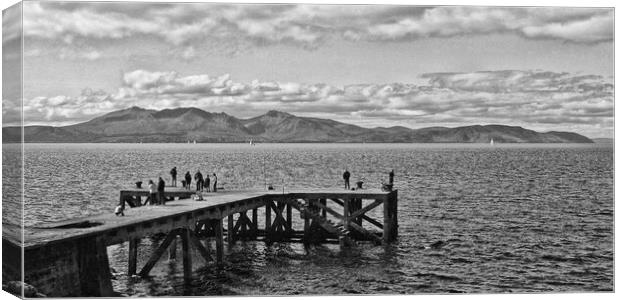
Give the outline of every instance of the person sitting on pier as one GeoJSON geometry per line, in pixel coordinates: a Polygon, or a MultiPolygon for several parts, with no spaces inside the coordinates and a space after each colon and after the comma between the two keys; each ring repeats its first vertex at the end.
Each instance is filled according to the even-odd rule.
{"type": "Polygon", "coordinates": [[[210,192],[211,191],[210,186],[211,181],[209,175],[207,174],[205,179],[204,182],[203,186],[206,192],[210,192]]]}
{"type": "Polygon", "coordinates": [[[203,176],[199,170],[198,170],[196,174],[195,173],[194,178],[196,181],[196,191],[202,191],[203,185],[204,183],[203,176]]]}
{"type": "Polygon", "coordinates": [[[343,176],[345,187],[346,190],[350,189],[350,184],[349,180],[350,178],[350,174],[346,168],[344,174],[343,172],[343,176]]]}
{"type": "Polygon", "coordinates": [[[394,170],[392,169],[389,174],[389,184],[392,185],[393,185],[394,181],[394,170]]]}
{"type": "Polygon", "coordinates": [[[188,190],[192,189],[191,188],[191,183],[192,177],[189,171],[185,174],[186,188],[188,190]]]}
{"type": "Polygon", "coordinates": [[[171,178],[171,186],[176,187],[177,179],[177,172],[176,167],[173,167],[170,172],[171,178]]]}
{"type": "Polygon", "coordinates": [[[123,205],[119,204],[118,207],[117,205],[114,212],[116,216],[124,216],[124,209],[123,205]]]}
{"type": "Polygon", "coordinates": [[[215,173],[211,174],[213,175],[213,192],[217,192],[217,175],[215,173]]]}
{"type": "Polygon", "coordinates": [[[159,176],[158,188],[157,186],[159,199],[159,204],[165,205],[164,191],[165,187],[165,181],[160,177],[159,176]]]}

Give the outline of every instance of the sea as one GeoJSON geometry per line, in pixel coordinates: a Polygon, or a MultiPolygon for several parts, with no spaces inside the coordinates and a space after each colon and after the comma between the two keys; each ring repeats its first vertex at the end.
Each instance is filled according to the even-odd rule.
{"type": "MultiPolygon", "coordinates": [[[[352,183],[361,179],[366,187],[379,187],[393,168],[398,196],[398,241],[385,246],[362,243],[354,250],[340,252],[337,245],[306,246],[296,243],[266,243],[259,241],[239,241],[231,248],[225,247],[225,264],[218,268],[194,253],[194,280],[184,284],[181,260],[161,259],[148,278],[127,277],[127,243],[108,247],[114,290],[124,296],[237,295],[441,294],[450,293],[537,293],[613,291],[613,228],[614,215],[613,180],[613,144],[496,144],[257,144],[253,146],[246,144],[24,144],[24,210],[21,214],[19,145],[3,144],[3,222],[19,224],[22,217],[25,225],[112,212],[119,199],[119,191],[133,186],[136,181],[156,180],[160,176],[169,182],[169,170],[176,165],[181,177],[187,171],[218,175],[218,182],[226,191],[262,188],[271,184],[277,189],[341,187],[343,170],[350,170],[352,183]]],[[[138,268],[146,262],[149,252],[162,240],[160,236],[141,239],[138,257],[138,268]]],[[[295,224],[304,224],[296,218],[295,224]]]]}

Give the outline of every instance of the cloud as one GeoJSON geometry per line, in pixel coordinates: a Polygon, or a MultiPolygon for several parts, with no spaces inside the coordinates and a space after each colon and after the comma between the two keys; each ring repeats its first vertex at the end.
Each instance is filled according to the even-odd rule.
{"type": "Polygon", "coordinates": [[[593,91],[608,92],[613,90],[613,85],[605,81],[602,76],[586,75],[588,76],[542,71],[532,71],[505,70],[501,71],[478,72],[468,73],[431,73],[423,74],[421,78],[428,78],[431,85],[436,88],[444,88],[459,91],[473,91],[498,93],[517,92],[537,92],[541,93],[548,92],[574,92],[593,91]]]}
{"type": "MultiPolygon", "coordinates": [[[[223,111],[238,117],[252,117],[272,109],[276,109],[302,115],[323,117],[370,126],[384,126],[401,125],[413,127],[483,124],[499,123],[551,130],[565,130],[570,127],[586,132],[603,132],[610,133],[613,129],[613,101],[614,87],[607,79],[600,76],[552,72],[539,70],[506,70],[463,73],[429,73],[421,76],[429,81],[426,85],[418,85],[398,83],[388,84],[362,84],[340,87],[323,84],[304,84],[300,83],[254,80],[248,83],[237,82],[227,74],[216,76],[205,74],[183,76],[175,72],[158,72],[142,70],[124,73],[122,87],[113,93],[86,90],[78,97],[57,96],[53,97],[36,97],[25,102],[24,109],[25,123],[35,123],[64,124],[86,120],[111,111],[136,105],[147,108],[157,109],[192,106],[211,111],[223,111]]],[[[2,113],[6,120],[11,120],[10,115],[17,115],[19,107],[5,106],[2,113]]]]}
{"type": "Polygon", "coordinates": [[[613,40],[613,10],[607,9],[561,8],[503,8],[462,6],[464,7],[439,7],[426,10],[423,15],[412,17],[404,17],[397,20],[371,25],[367,30],[367,34],[377,39],[412,39],[428,37],[444,37],[460,35],[481,34],[504,32],[516,33],[528,38],[536,38],[557,39],[572,42],[583,43],[609,41],[613,40]]]}
{"type": "Polygon", "coordinates": [[[331,39],[363,40],[380,42],[385,40],[404,41],[432,37],[446,37],[460,35],[477,35],[495,33],[511,33],[534,39],[552,39],[580,43],[595,43],[613,40],[613,9],[567,8],[475,7],[469,6],[431,7],[363,5],[272,5],[192,3],[98,3],[24,2],[24,32],[27,37],[71,42],[77,38],[120,39],[143,35],[158,37],[175,46],[186,45],[208,38],[227,40],[242,40],[260,45],[287,43],[310,49],[317,48],[331,39]]]}

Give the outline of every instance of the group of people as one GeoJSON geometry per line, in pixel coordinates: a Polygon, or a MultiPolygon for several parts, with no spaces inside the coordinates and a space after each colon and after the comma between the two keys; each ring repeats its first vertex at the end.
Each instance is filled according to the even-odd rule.
{"type": "MultiPolygon", "coordinates": [[[[351,189],[350,184],[350,178],[351,174],[346,168],[343,174],[344,186],[345,189],[349,190],[351,189]]],[[[388,173],[389,179],[389,189],[391,190],[393,186],[394,178],[394,171],[393,169],[388,173]]],[[[357,188],[361,188],[363,183],[362,181],[358,181],[357,186],[358,184],[357,188]]]]}
{"type": "MultiPolygon", "coordinates": [[[[199,170],[194,174],[193,178],[196,184],[196,191],[217,192],[217,176],[214,172],[211,178],[208,173],[205,178],[199,170]]],[[[191,190],[192,177],[191,173],[188,171],[184,176],[184,180],[181,181],[184,189],[191,190]]],[[[170,172],[172,180],[172,186],[176,187],[177,179],[177,171],[176,167],[173,167],[170,172]]]]}
{"type": "MultiPolygon", "coordinates": [[[[208,174],[205,178],[199,170],[194,174],[193,178],[196,184],[196,192],[217,192],[217,176],[214,172],[211,178],[208,174]]],[[[154,204],[165,205],[164,191],[165,189],[165,182],[160,176],[156,185],[151,179],[148,186],[149,190],[149,197],[144,204],[146,205],[149,201],[152,205],[154,204]]],[[[187,171],[182,181],[183,187],[188,190],[191,190],[192,177],[190,172],[187,171]]],[[[351,173],[346,168],[343,174],[344,186],[347,190],[351,189],[350,182],[351,173]]],[[[382,184],[382,188],[388,190],[392,190],[394,181],[394,170],[392,169],[389,173],[389,184],[382,184]]],[[[171,180],[171,186],[176,187],[177,183],[177,170],[175,166],[170,170],[171,180]]],[[[118,215],[124,216],[124,202],[115,208],[115,214],[118,215]]],[[[362,188],[362,182],[360,180],[357,184],[357,188],[362,188]]]]}

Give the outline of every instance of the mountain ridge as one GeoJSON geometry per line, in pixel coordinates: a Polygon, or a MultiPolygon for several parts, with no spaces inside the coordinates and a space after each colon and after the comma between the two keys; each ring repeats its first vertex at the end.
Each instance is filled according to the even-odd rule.
{"type": "MultiPolygon", "coordinates": [[[[497,143],[594,143],[591,139],[576,133],[552,131],[542,133],[520,127],[495,124],[487,125],[474,125],[451,128],[445,127],[433,127],[414,129],[401,126],[367,128],[328,119],[301,117],[285,112],[271,110],[262,115],[246,119],[240,119],[222,112],[218,113],[205,111],[194,107],[154,110],[133,106],[126,109],[114,111],[81,123],[58,127],[37,125],[24,127],[24,142],[185,142],[189,141],[206,142],[246,142],[250,140],[257,142],[319,142],[422,143],[488,143],[492,139],[497,143]]],[[[3,127],[3,142],[20,142],[21,127],[3,127]]]]}

